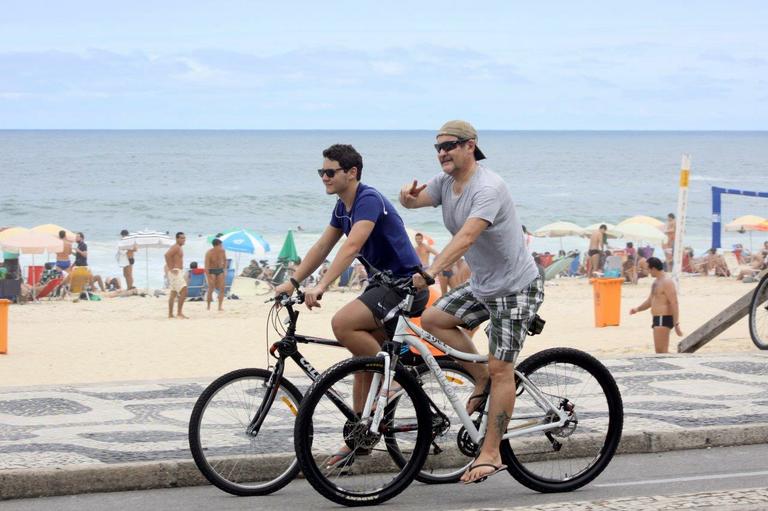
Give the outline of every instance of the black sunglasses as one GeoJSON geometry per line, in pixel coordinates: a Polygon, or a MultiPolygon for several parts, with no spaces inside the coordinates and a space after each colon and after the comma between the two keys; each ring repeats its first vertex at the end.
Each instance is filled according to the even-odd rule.
{"type": "Polygon", "coordinates": [[[346,173],[347,171],[351,169],[337,168],[328,169],[320,168],[322,169],[317,169],[318,174],[320,177],[327,176],[332,179],[335,176],[336,172],[342,171],[346,173]]]}
{"type": "Polygon", "coordinates": [[[468,141],[468,139],[459,139],[461,140],[449,141],[434,144],[435,149],[438,153],[442,150],[446,152],[449,152],[454,149],[458,146],[468,141]]]}

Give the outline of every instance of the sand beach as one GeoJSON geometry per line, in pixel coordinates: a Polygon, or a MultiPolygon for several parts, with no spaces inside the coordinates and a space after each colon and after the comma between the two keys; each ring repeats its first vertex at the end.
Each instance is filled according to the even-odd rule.
{"type": "MultiPolygon", "coordinates": [[[[278,336],[265,324],[271,304],[263,303],[268,296],[244,296],[239,300],[226,300],[224,312],[206,311],[203,301],[184,304],[189,320],[167,319],[167,297],[134,296],[90,301],[55,300],[10,307],[8,353],[0,356],[0,387],[15,386],[188,378],[213,378],[233,369],[250,366],[265,367],[268,362],[267,348],[278,336]]],[[[621,326],[598,328],[594,326],[592,286],[584,279],[562,278],[547,283],[545,301],[540,313],[547,322],[543,334],[527,339],[522,356],[527,356],[541,349],[557,346],[571,346],[587,351],[602,359],[654,352],[648,311],[630,317],[629,310],[643,301],[650,291],[652,279],[644,278],[636,285],[622,285],[621,326]]],[[[729,278],[705,277],[683,277],[680,290],[681,326],[686,335],[755,287],[729,278]]],[[[332,337],[330,320],[334,312],[357,295],[354,291],[331,291],[324,297],[322,310],[307,311],[302,305],[298,331],[310,335],[332,337]]],[[[757,350],[750,340],[746,317],[704,347],[700,352],[732,352],[757,350]]],[[[319,370],[349,356],[346,350],[308,345],[301,350],[319,370]]],[[[474,340],[482,350],[487,344],[485,334],[478,331],[474,340]]],[[[674,353],[679,339],[673,333],[670,348],[674,353]]],[[[299,371],[291,362],[288,371],[295,374],[299,371]]]]}

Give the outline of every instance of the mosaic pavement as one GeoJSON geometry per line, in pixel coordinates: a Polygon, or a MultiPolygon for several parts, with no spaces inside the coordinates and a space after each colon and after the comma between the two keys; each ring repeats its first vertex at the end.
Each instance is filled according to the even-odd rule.
{"type": "MultiPolygon", "coordinates": [[[[23,468],[48,468],[84,464],[112,464],[129,462],[190,459],[187,438],[188,421],[194,403],[208,382],[166,381],[117,384],[76,385],[52,387],[0,388],[0,470],[23,468]]],[[[768,355],[758,352],[730,355],[679,355],[636,357],[604,361],[614,375],[620,387],[625,407],[625,431],[671,431],[710,426],[768,423],[768,355]]],[[[285,447],[291,448],[292,425],[287,420],[285,447]]],[[[307,381],[296,380],[300,390],[305,391],[307,381]]]]}

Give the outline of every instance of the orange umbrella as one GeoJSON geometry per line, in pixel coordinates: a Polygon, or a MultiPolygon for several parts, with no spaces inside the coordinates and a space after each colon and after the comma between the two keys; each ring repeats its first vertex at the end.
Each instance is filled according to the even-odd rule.
{"type": "Polygon", "coordinates": [[[75,241],[75,233],[67,229],[56,224],[42,224],[44,225],[39,225],[32,228],[31,231],[41,233],[48,234],[58,238],[60,231],[65,231],[65,236],[68,241],[75,241]]]}
{"type": "Polygon", "coordinates": [[[63,241],[48,234],[41,233],[30,231],[20,233],[15,236],[5,237],[0,241],[0,245],[5,249],[17,250],[23,253],[32,254],[39,254],[47,252],[52,253],[61,252],[63,249],[63,241]]]}

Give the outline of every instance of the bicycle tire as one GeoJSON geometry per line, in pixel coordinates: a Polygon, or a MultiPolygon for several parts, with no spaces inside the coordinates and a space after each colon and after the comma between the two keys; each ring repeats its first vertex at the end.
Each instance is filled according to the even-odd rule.
{"type": "MultiPolygon", "coordinates": [[[[415,477],[417,481],[428,484],[445,484],[458,482],[474,458],[462,453],[458,445],[462,424],[456,415],[450,402],[427,365],[421,364],[413,368],[422,388],[441,412],[447,415],[450,423],[447,427],[437,427],[433,422],[433,434],[425,463],[415,477]]],[[[474,378],[462,365],[452,360],[438,359],[438,364],[449,382],[454,385],[460,400],[465,403],[474,391],[474,378]]],[[[394,461],[399,464],[404,463],[397,441],[396,435],[388,435],[387,447],[394,461]]],[[[388,406],[388,412],[396,416],[398,401],[397,399],[388,406]]]]}
{"type": "MultiPolygon", "coordinates": [[[[359,418],[352,424],[327,397],[332,392],[342,397],[351,396],[351,383],[358,373],[382,373],[384,368],[383,359],[376,357],[361,357],[340,362],[326,371],[312,386],[305,396],[296,419],[294,437],[297,457],[303,474],[316,491],[329,500],[347,506],[363,506],[380,504],[394,497],[406,489],[415,477],[426,457],[431,433],[431,415],[428,402],[416,379],[400,364],[395,370],[395,380],[402,388],[403,392],[399,398],[401,402],[406,399],[412,402],[415,415],[414,422],[404,425],[415,435],[410,458],[401,466],[387,459],[390,455],[372,455],[381,440],[382,434],[372,436],[365,428],[365,421],[359,418]],[[322,466],[330,459],[328,454],[343,439],[356,454],[342,465],[322,466]],[[357,428],[357,433],[350,433],[348,428],[357,428]],[[354,461],[357,456],[365,459],[354,461]],[[329,434],[324,438],[320,432],[329,434]],[[360,452],[364,447],[366,452],[360,452]]],[[[386,427],[397,427],[386,415],[381,424],[386,427]]]]}
{"type": "Polygon", "coordinates": [[[750,336],[755,346],[761,350],[768,350],[768,273],[760,281],[755,289],[750,303],[749,318],[749,326],[750,336]]]}
{"type": "MultiPolygon", "coordinates": [[[[535,433],[516,439],[509,439],[501,442],[501,456],[511,475],[519,482],[532,490],[544,493],[572,491],[589,483],[605,469],[615,453],[620,441],[623,427],[623,407],[621,395],[614,379],[606,367],[589,354],[571,348],[552,348],[535,354],[519,364],[518,370],[547,395],[557,396],[563,409],[562,398],[567,398],[573,407],[572,416],[576,421],[551,432],[552,439],[541,433],[535,433]],[[552,437],[562,444],[559,450],[553,448],[552,437]],[[573,393],[565,387],[573,383],[579,385],[573,393]],[[587,463],[582,469],[575,465],[585,459],[587,463]]],[[[523,389],[519,388],[512,422],[517,412],[523,413],[526,407],[534,407],[523,389]]]]}
{"type": "Polygon", "coordinates": [[[287,417],[293,419],[298,410],[302,396],[295,386],[285,378],[280,378],[278,393],[257,436],[246,435],[245,429],[265,398],[267,393],[261,393],[261,400],[250,398],[264,388],[272,373],[266,369],[248,368],[233,371],[218,378],[205,389],[196,402],[191,415],[188,434],[191,453],[198,468],[208,481],[225,492],[239,496],[256,496],[270,494],[282,488],[295,478],[299,471],[299,466],[294,453],[290,451],[280,453],[280,448],[294,443],[290,437],[293,432],[292,424],[286,424],[287,417]]]}

